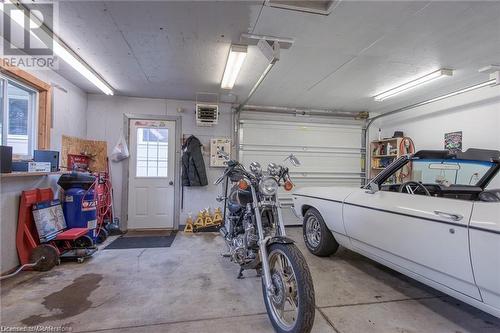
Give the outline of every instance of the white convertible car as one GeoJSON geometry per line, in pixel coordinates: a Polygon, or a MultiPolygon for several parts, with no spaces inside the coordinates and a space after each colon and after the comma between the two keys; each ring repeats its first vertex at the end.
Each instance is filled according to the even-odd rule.
{"type": "Polygon", "coordinates": [[[329,256],[337,251],[339,244],[500,318],[500,189],[485,189],[500,169],[500,151],[471,149],[465,152],[451,155],[446,151],[422,151],[397,159],[363,188],[321,187],[302,188],[293,194],[294,208],[297,214],[303,217],[303,232],[306,245],[313,254],[320,256],[329,256]]]}

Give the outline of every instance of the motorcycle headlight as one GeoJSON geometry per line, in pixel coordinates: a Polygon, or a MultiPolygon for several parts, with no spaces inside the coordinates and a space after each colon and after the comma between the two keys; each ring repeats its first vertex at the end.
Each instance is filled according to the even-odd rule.
{"type": "Polygon", "coordinates": [[[260,181],[259,185],[259,189],[261,193],[267,196],[271,196],[275,195],[278,189],[278,184],[277,180],[273,177],[265,177],[260,181]]]}

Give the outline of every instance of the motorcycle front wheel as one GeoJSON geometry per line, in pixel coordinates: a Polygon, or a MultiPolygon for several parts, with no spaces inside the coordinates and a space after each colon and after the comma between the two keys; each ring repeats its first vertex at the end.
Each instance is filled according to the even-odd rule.
{"type": "Polygon", "coordinates": [[[275,293],[269,292],[265,286],[265,279],[262,277],[262,290],[266,309],[272,324],[276,332],[283,333],[307,333],[311,331],[313,325],[315,313],[315,298],[313,284],[310,272],[304,257],[294,244],[286,244],[274,243],[268,247],[268,258],[272,285],[275,293]]]}

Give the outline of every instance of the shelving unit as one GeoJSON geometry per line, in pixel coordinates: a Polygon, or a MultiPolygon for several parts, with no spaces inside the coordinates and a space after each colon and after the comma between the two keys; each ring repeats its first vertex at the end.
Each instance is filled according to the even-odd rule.
{"type": "Polygon", "coordinates": [[[370,143],[371,167],[370,174],[370,178],[372,178],[379,174],[388,165],[401,156],[399,148],[403,138],[387,138],[389,139],[375,140],[370,143]]]}
{"type": "Polygon", "coordinates": [[[61,171],[57,172],[22,172],[2,173],[0,174],[0,178],[5,178],[24,177],[34,177],[51,175],[55,175],[59,174],[60,175],[66,173],[70,173],[65,171],[64,171],[61,171]]]}

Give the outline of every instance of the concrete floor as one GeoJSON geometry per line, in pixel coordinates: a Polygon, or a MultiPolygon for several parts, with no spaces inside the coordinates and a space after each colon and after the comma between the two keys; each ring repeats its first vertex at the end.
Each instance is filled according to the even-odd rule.
{"type": "MultiPolygon", "coordinates": [[[[251,332],[273,332],[272,327],[265,313],[259,278],[249,271],[245,280],[236,280],[238,267],[219,255],[224,248],[222,239],[216,234],[210,233],[191,235],[179,233],[172,246],[168,248],[99,251],[94,257],[83,264],[66,263],[46,273],[27,272],[4,282],[1,287],[1,326],[39,325],[71,327],[72,332],[251,332]]],[[[317,307],[313,332],[500,332],[500,320],[347,250],[342,250],[337,256],[322,258],[314,257],[305,249],[299,228],[288,228],[289,235],[296,240],[298,245],[307,258],[313,276],[317,307]]]]}

